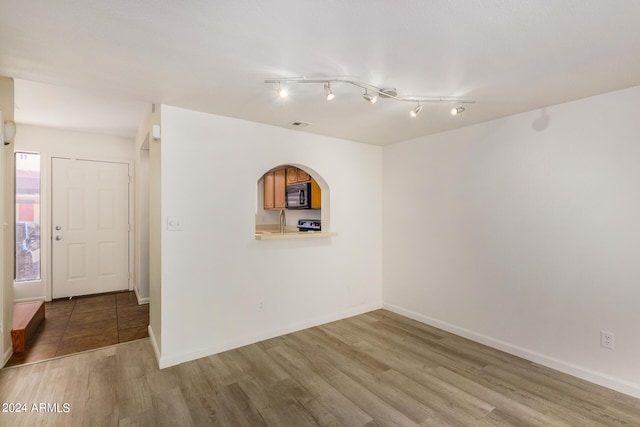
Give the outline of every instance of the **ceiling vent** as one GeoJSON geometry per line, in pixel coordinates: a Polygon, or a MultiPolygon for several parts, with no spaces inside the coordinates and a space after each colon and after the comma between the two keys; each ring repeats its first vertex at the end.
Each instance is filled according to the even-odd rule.
{"type": "Polygon", "coordinates": [[[301,121],[294,121],[288,124],[293,127],[299,127],[301,128],[306,127],[310,125],[310,123],[301,121]]]}

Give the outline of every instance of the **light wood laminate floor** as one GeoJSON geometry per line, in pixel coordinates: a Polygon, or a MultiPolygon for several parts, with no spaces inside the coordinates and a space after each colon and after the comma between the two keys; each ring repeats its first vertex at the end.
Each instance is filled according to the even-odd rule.
{"type": "Polygon", "coordinates": [[[26,403],[28,410],[33,403],[69,404],[69,413],[0,413],[0,425],[123,426],[133,425],[224,426],[487,426],[597,426],[640,426],[640,400],[592,384],[433,328],[384,310],[377,311],[294,333],[162,370],[158,369],[150,342],[146,339],[30,365],[0,370],[0,402],[26,403]]]}

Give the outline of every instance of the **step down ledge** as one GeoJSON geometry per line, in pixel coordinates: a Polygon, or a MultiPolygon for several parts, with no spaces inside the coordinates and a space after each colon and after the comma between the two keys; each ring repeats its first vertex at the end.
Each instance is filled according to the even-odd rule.
{"type": "Polygon", "coordinates": [[[45,308],[44,301],[32,301],[34,302],[14,303],[13,328],[11,332],[12,340],[12,345],[14,353],[25,352],[26,343],[31,337],[45,317],[45,308]]]}

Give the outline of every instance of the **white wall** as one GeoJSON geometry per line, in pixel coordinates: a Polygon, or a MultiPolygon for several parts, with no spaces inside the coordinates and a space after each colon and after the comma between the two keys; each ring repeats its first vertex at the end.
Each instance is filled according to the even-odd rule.
{"type": "MultiPolygon", "coordinates": [[[[162,105],[161,151],[162,193],[160,220],[162,225],[161,367],[167,366],[302,328],[376,308],[381,305],[381,148],[162,105]],[[257,189],[256,183],[266,170],[281,164],[302,164],[317,172],[330,185],[331,231],[339,232],[335,238],[275,241],[255,241],[254,236],[257,189]],[[167,216],[181,216],[184,231],[166,231],[167,216]]],[[[152,291],[151,306],[155,304],[152,291]]]]}
{"type": "Polygon", "coordinates": [[[573,374],[640,397],[640,212],[640,88],[632,88],[385,147],[383,173],[383,301],[389,309],[573,374]],[[600,348],[600,330],[615,333],[615,350],[600,348]]]}
{"type": "Polygon", "coordinates": [[[156,112],[156,106],[150,106],[147,115],[139,128],[135,144],[135,222],[136,226],[134,264],[134,288],[139,303],[148,303],[150,298],[150,246],[150,231],[149,216],[150,202],[149,198],[150,186],[150,145],[158,143],[154,141],[151,131],[152,125],[160,125],[159,108],[156,112]]]}
{"type": "MultiPolygon", "coordinates": [[[[13,222],[13,173],[12,144],[4,146],[4,139],[0,137],[0,200],[2,204],[0,212],[0,321],[2,328],[0,339],[0,366],[4,365],[12,355],[11,334],[10,334],[13,318],[13,253],[14,249],[13,222]]],[[[2,121],[14,119],[14,80],[0,75],[0,108],[2,121]]],[[[3,126],[0,135],[5,131],[3,126]]]]}
{"type": "MultiPolygon", "coordinates": [[[[133,175],[134,143],[133,139],[115,136],[18,124],[15,142],[12,151],[34,152],[41,154],[41,176],[43,177],[41,191],[41,280],[28,282],[17,282],[14,286],[14,301],[22,301],[42,299],[51,300],[51,270],[50,259],[51,241],[45,237],[51,236],[50,211],[50,169],[52,157],[59,157],[120,162],[129,164],[129,174],[133,175]]],[[[130,188],[130,205],[133,200],[132,188],[130,188]]]]}

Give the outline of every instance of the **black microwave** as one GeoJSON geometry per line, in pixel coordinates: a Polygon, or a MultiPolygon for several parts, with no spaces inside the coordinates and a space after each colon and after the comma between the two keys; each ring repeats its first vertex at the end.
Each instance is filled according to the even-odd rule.
{"type": "Polygon", "coordinates": [[[306,182],[302,183],[291,184],[286,186],[286,209],[311,209],[311,189],[312,187],[310,182],[306,182]]]}

